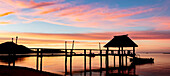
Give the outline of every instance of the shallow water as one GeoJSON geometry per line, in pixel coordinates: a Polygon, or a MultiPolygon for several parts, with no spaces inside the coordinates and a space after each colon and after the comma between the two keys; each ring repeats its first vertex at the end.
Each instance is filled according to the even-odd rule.
{"type": "Polygon", "coordinates": [[[136,66],[137,75],[138,74],[142,76],[152,76],[150,75],[157,76],[169,76],[170,74],[170,54],[160,54],[154,53],[156,54],[141,54],[141,57],[153,57],[154,59],[154,64],[148,64],[140,65],[136,66]]]}
{"type": "MultiPolygon", "coordinates": [[[[152,64],[150,64],[136,65],[136,70],[135,68],[136,74],[136,75],[143,76],[152,76],[150,75],[157,76],[169,76],[170,74],[170,54],[153,53],[145,54],[141,53],[140,56],[140,57],[145,58],[150,58],[150,57],[154,58],[154,63],[152,64]]],[[[65,57],[63,56],[56,56],[52,57],[43,57],[42,60],[42,70],[45,71],[60,74],[64,75],[65,73],[65,57]]],[[[76,76],[84,76],[84,73],[82,72],[77,72],[76,74],[76,71],[84,71],[84,57],[82,56],[73,56],[73,61],[72,65],[73,75],[76,76]]],[[[18,66],[28,67],[31,68],[36,69],[37,57],[25,57],[18,60],[16,61],[15,65],[18,66]]],[[[94,69],[100,69],[100,56],[95,56],[97,57],[92,57],[91,68],[94,69]]],[[[109,56],[109,67],[113,67],[114,65],[114,58],[113,56],[109,56]]],[[[91,74],[93,76],[99,75],[101,74],[102,76],[106,75],[105,73],[107,72],[103,71],[102,72],[102,73],[93,71],[91,74]]],[[[68,73],[70,70],[70,57],[67,57],[67,67],[68,73]]],[[[89,57],[87,57],[86,60],[86,65],[87,71],[89,68],[89,57]]],[[[102,67],[105,68],[105,58],[103,55],[102,60],[102,67]]],[[[115,62],[116,67],[120,66],[118,65],[118,57],[116,57],[116,64],[115,62]]],[[[4,62],[0,62],[0,65],[8,65],[8,64],[4,62]]],[[[127,66],[130,66],[131,62],[130,63],[128,58],[128,61],[127,66]]],[[[86,76],[89,76],[90,74],[90,72],[86,72],[86,76]]],[[[39,63],[40,63],[40,60],[41,60],[39,56],[39,63]]],[[[124,66],[126,65],[124,62],[124,66]]],[[[40,68],[40,64],[39,65],[39,69],[40,68]]],[[[112,72],[116,72],[116,69],[115,71],[112,72]]],[[[12,63],[11,64],[12,66],[12,63]]]]}

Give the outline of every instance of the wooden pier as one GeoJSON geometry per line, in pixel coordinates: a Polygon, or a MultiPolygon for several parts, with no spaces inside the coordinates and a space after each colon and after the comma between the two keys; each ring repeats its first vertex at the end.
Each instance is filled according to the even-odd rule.
{"type": "MultiPolygon", "coordinates": [[[[128,56],[134,58],[136,54],[135,53],[135,47],[138,47],[138,45],[133,42],[127,35],[124,35],[120,36],[115,36],[111,41],[107,43],[104,47],[106,47],[106,49],[72,49],[74,48],[70,49],[66,49],[68,48],[62,49],[52,49],[54,50],[58,50],[65,51],[65,53],[60,54],[56,55],[52,54],[51,55],[47,55],[43,54],[43,50],[47,50],[47,48],[29,48],[32,49],[36,52],[33,52],[38,54],[34,55],[25,55],[21,54],[21,55],[14,54],[10,55],[9,53],[9,56],[22,57],[36,56],[37,58],[36,66],[37,70],[43,71],[42,70],[42,63],[43,57],[50,56],[65,56],[65,75],[71,74],[70,75],[72,76],[75,72],[72,70],[73,56],[84,56],[84,76],[86,76],[86,72],[90,72],[90,76],[92,72],[92,71],[96,71],[95,69],[91,69],[91,58],[94,56],[100,56],[100,62],[99,60],[100,65],[100,69],[96,69],[101,71],[105,70],[106,72],[106,76],[109,76],[109,70],[118,69],[123,68],[125,62],[125,65],[126,63],[125,69],[128,68],[127,64],[128,56]],[[107,56],[113,56],[114,58],[114,67],[108,67],[110,66],[109,63],[109,57],[107,56]],[[118,56],[119,58],[119,67],[116,67],[115,64],[115,57],[118,56]],[[67,64],[68,59],[66,58],[70,57],[70,64],[69,62],[70,66],[70,72],[68,72],[67,64]],[[103,55],[106,59],[105,60],[105,68],[101,68],[103,67],[102,63],[102,59],[103,55]],[[87,71],[86,61],[87,61],[86,57],[89,57],[89,68],[87,71]],[[82,54],[77,54],[73,51],[81,51],[84,53],[82,54]],[[132,49],[128,50],[124,50],[124,47],[129,47],[132,49]],[[119,50],[114,50],[109,47],[113,47],[118,49],[119,50]],[[93,53],[93,51],[97,51],[100,53],[93,53]],[[39,56],[40,58],[40,69],[39,66],[39,56]],[[125,57],[125,61],[124,63],[124,59],[125,57]],[[89,51],[89,53],[86,52],[89,51]]],[[[13,63],[13,66],[15,66],[15,60],[13,63]]],[[[121,73],[121,70],[118,70],[118,73],[121,73]]],[[[135,76],[135,73],[134,74],[135,76]]]]}

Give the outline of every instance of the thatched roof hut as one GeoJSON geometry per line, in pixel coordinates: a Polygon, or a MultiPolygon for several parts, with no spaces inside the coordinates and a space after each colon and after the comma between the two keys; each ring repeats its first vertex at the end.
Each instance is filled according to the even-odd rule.
{"type": "Polygon", "coordinates": [[[122,35],[120,36],[114,36],[114,38],[105,45],[103,46],[106,47],[138,47],[138,45],[131,40],[128,36],[129,35],[122,35]]]}

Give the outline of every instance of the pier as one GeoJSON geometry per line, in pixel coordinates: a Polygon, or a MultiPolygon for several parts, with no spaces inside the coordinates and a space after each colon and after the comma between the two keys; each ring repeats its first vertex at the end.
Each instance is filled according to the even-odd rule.
{"type": "MultiPolygon", "coordinates": [[[[134,65],[130,65],[130,66],[127,65],[128,57],[130,57],[134,58],[136,54],[135,53],[135,47],[138,47],[138,45],[133,42],[127,35],[124,35],[120,36],[113,36],[115,37],[104,46],[106,49],[73,49],[67,49],[67,47],[64,48],[66,49],[51,49],[54,50],[60,50],[65,52],[60,54],[47,53],[43,53],[43,50],[50,50],[50,48],[29,48],[35,51],[33,52],[37,54],[32,55],[22,54],[18,54],[12,53],[14,54],[9,54],[9,57],[28,57],[33,56],[37,57],[36,65],[36,69],[40,71],[43,71],[42,64],[43,57],[49,56],[53,57],[60,56],[65,56],[65,75],[70,75],[72,76],[74,72],[75,73],[84,72],[84,76],[86,76],[86,72],[90,72],[90,76],[92,75],[92,71],[100,71],[102,74],[102,71],[106,71],[106,76],[109,76],[113,70],[118,70],[118,74],[123,74],[126,72],[122,72],[128,70],[127,74],[129,73],[129,69],[135,69],[135,67],[134,65]],[[73,60],[73,56],[83,56],[84,58],[84,65],[81,66],[84,66],[84,71],[73,71],[72,66],[74,61],[73,60]],[[99,65],[100,63],[100,69],[92,69],[91,66],[92,57],[96,57],[94,56],[100,56],[99,65]],[[114,58],[114,64],[113,66],[115,67],[109,67],[112,65],[109,65],[109,56],[113,56],[114,58]],[[119,59],[119,67],[116,67],[115,65],[116,65],[115,61],[116,61],[115,57],[118,57],[119,59]],[[87,69],[87,63],[86,65],[87,59],[88,56],[89,58],[89,69],[87,69]],[[103,65],[102,58],[105,57],[105,66],[103,65]],[[84,53],[79,54],[75,53],[75,51],[80,51],[84,53]],[[69,59],[70,68],[67,67],[68,61],[68,56],[70,60],[69,59]],[[129,47],[128,51],[127,48],[125,51],[124,47],[129,47]],[[99,53],[93,53],[95,50],[95,52],[97,51],[99,53]],[[111,48],[117,49],[119,50],[114,50],[111,48]],[[39,63],[39,59],[40,57],[40,61],[39,63]],[[69,72],[68,69],[70,70],[69,72]],[[104,67],[106,68],[103,68],[104,67]]],[[[133,72],[133,76],[135,76],[135,70],[133,72]]],[[[13,63],[13,66],[15,66],[15,60],[13,63]]],[[[10,63],[9,61],[9,67],[10,65],[11,61],[10,63]]],[[[2,55],[1,57],[3,57],[2,55]]]]}

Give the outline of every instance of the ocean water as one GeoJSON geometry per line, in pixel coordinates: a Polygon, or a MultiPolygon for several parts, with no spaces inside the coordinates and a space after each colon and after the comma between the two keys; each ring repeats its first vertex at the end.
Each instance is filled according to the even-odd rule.
{"type": "MultiPolygon", "coordinates": [[[[134,67],[132,71],[131,68],[129,74],[134,74],[134,70],[135,71],[135,75],[144,76],[169,76],[170,74],[170,54],[154,53],[150,53],[146,54],[142,53],[139,53],[141,58],[154,58],[154,63],[150,64],[135,65],[135,69],[134,67]]],[[[61,74],[64,75],[65,73],[65,57],[63,56],[55,56],[51,57],[42,57],[42,70],[45,71],[53,73],[61,74]]],[[[73,56],[72,65],[73,76],[84,76],[84,56],[73,56]]],[[[18,60],[14,62],[16,66],[29,67],[29,68],[38,69],[36,68],[37,64],[37,57],[24,57],[22,58],[18,58],[18,60]]],[[[100,68],[100,56],[96,56],[91,58],[91,69],[94,70],[99,70],[100,68]]],[[[115,67],[119,67],[118,57],[115,57],[115,66],[114,65],[114,56],[109,56],[109,67],[115,67]]],[[[91,72],[86,72],[86,76],[104,76],[106,75],[106,71],[101,71],[103,72],[97,71],[93,71],[91,72]]],[[[90,57],[87,56],[86,59],[86,69],[89,70],[90,68],[90,67],[89,63],[90,57]]],[[[67,57],[67,72],[70,72],[70,57],[67,57]]],[[[0,58],[0,65],[7,65],[9,64],[2,59],[4,58],[0,58]]],[[[102,60],[102,68],[105,68],[105,58],[103,55],[102,60]]],[[[108,71],[113,74],[110,75],[112,75],[119,72],[118,71],[116,68],[115,70],[108,71]]],[[[128,56],[127,65],[127,66],[131,66],[131,61],[130,63],[129,58],[128,56]]],[[[120,72],[126,74],[128,73],[128,70],[125,70],[123,71],[120,72]]],[[[40,68],[40,56],[39,58],[39,70],[40,68]]],[[[125,66],[126,66],[126,63],[122,64],[125,66]]],[[[125,63],[125,60],[124,61],[125,63]]],[[[11,64],[12,66],[12,63],[11,64]]]]}

